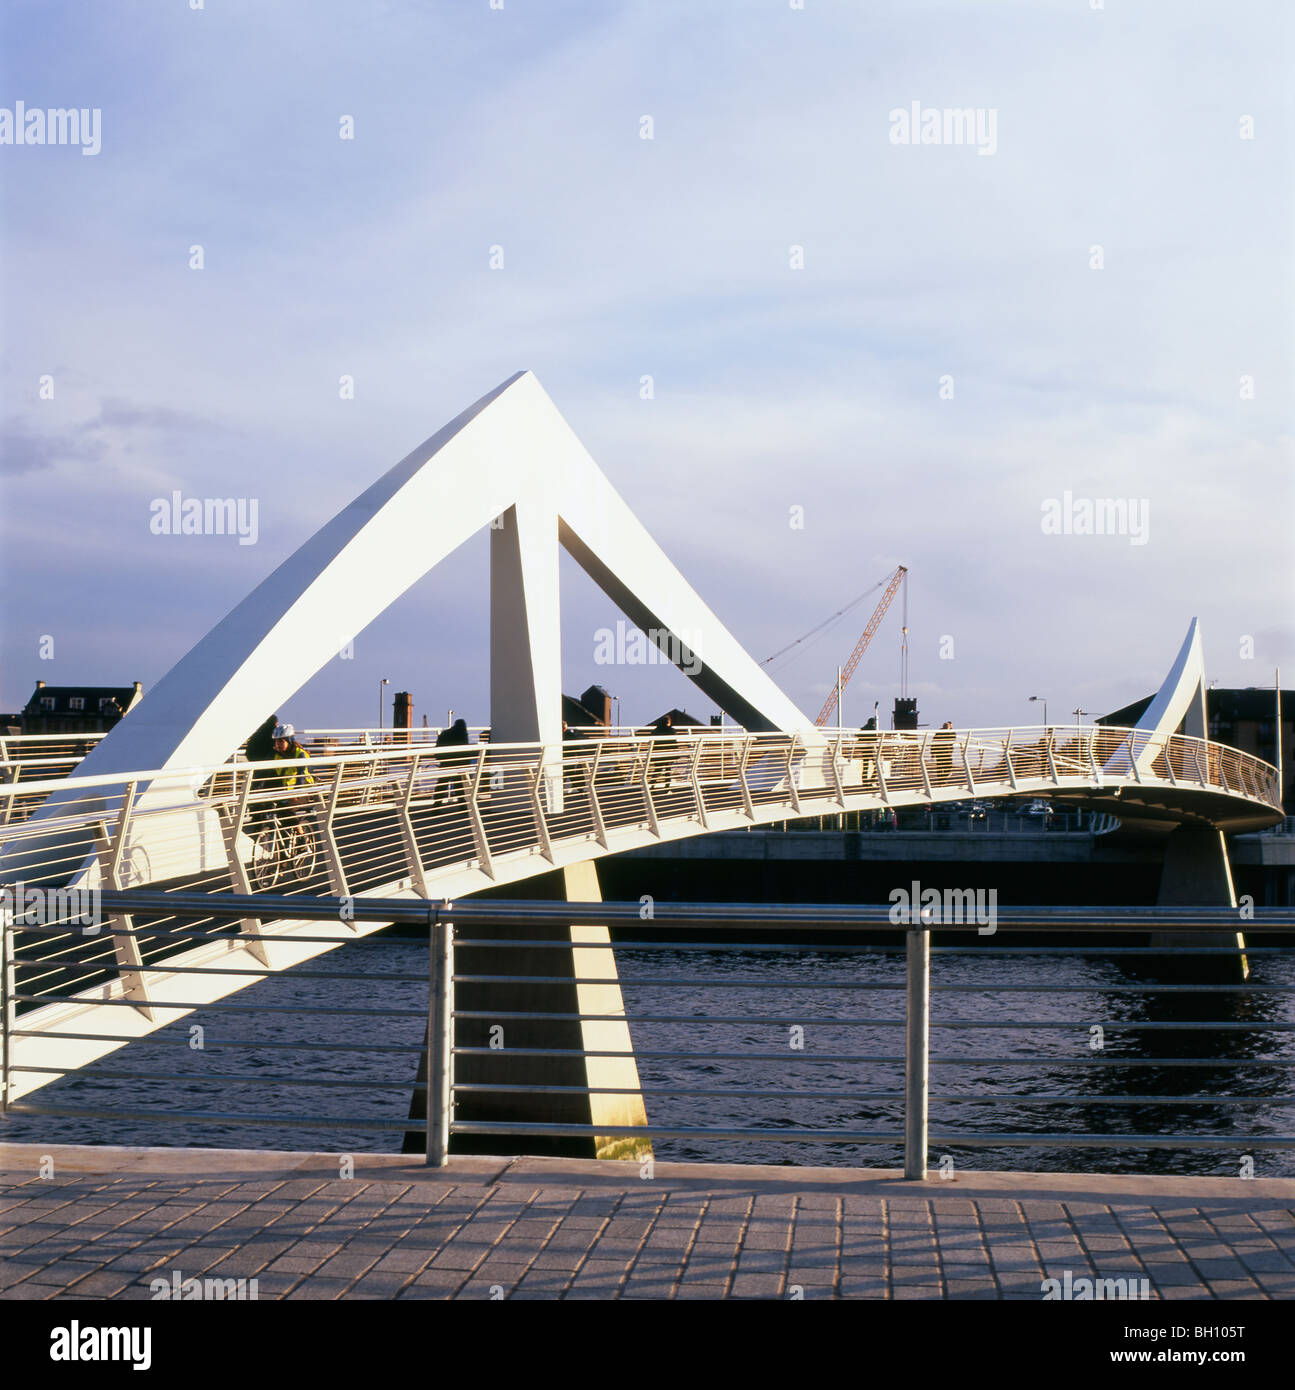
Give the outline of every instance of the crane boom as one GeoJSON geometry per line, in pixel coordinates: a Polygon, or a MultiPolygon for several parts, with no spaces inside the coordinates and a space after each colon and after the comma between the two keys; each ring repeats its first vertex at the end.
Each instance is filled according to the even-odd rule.
{"type": "MultiPolygon", "coordinates": [[[[883,594],[841,673],[840,690],[844,690],[877,630],[897,591],[906,578],[907,568],[900,564],[891,577],[883,594]]],[[[835,685],[815,720],[816,727],[824,726],[838,704],[838,689],[835,685]]]]}

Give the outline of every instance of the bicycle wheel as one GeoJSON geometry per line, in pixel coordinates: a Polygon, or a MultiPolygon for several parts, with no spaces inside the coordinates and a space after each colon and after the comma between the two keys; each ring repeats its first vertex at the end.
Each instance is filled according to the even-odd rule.
{"type": "Polygon", "coordinates": [[[317,847],[314,832],[307,826],[299,824],[292,830],[288,845],[288,859],[297,881],[304,884],[313,876],[317,854],[317,847]]]}
{"type": "Polygon", "coordinates": [[[275,886],[280,874],[280,865],[277,850],[277,835],[275,829],[272,825],[261,831],[254,840],[251,865],[253,882],[257,888],[267,891],[275,886]]]}

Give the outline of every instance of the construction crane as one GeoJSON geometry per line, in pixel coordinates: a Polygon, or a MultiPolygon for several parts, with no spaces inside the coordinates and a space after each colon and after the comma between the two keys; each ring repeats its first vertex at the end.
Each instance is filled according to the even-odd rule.
{"type": "Polygon", "coordinates": [[[815,721],[816,726],[823,727],[836,709],[841,694],[848,683],[881,623],[898,589],[903,585],[905,596],[905,619],[903,629],[903,678],[906,685],[907,641],[907,595],[906,582],[907,568],[900,564],[889,579],[884,592],[847,662],[841,670],[838,682],[834,686],[815,721]]]}

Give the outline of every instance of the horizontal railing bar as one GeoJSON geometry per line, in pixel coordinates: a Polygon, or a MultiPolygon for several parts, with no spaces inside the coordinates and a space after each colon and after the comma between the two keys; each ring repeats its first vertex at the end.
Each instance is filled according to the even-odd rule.
{"type": "Polygon", "coordinates": [[[968,1066],[985,1065],[1025,1067],[1081,1066],[1090,1067],[1129,1066],[1150,1067],[1188,1067],[1233,1068],[1295,1065],[1295,1056],[1287,1058],[1200,1059],[1190,1058],[1144,1058],[1140,1057],[1093,1055],[1070,1057],[1042,1055],[1027,1059],[1004,1057],[967,1058],[943,1056],[932,1054],[929,1060],[932,1065],[961,1065],[968,1066]]]}
{"type": "Polygon", "coordinates": [[[1095,982],[1091,984],[1067,985],[1024,984],[1000,985],[930,984],[931,992],[984,994],[989,993],[1034,993],[1171,994],[1214,993],[1295,993],[1295,985],[1235,984],[1178,984],[1118,985],[1095,982]]]}
{"type": "MultiPolygon", "coordinates": [[[[638,977],[627,973],[621,977],[454,975],[454,984],[597,985],[617,985],[643,987],[705,987],[743,989],[787,989],[787,982],[733,980],[719,977],[666,976],[638,977]]],[[[848,981],[842,982],[797,981],[793,988],[812,990],[857,990],[902,991],[906,986],[901,982],[848,981]]],[[[582,951],[614,948],[601,943],[579,943],[574,948],[582,951]]],[[[567,943],[567,951],[572,949],[571,943],[567,943]]]]}
{"type": "MultiPolygon", "coordinates": [[[[1083,1030],[1097,1023],[1107,1031],[1204,1029],[1218,1031],[1295,1031],[1295,1023],[1263,1021],[1236,1023],[1199,1021],[1141,1022],[1126,1020],[1076,1020],[1072,1022],[1033,1020],[940,1020],[931,1018],[930,1028],[973,1028],[983,1030],[1010,1029],[1083,1030]]],[[[734,1017],[710,1015],[653,1015],[636,1013],[632,1017],[633,1023],[681,1023],[728,1025],[763,1024],[774,1026],[811,1025],[825,1027],[905,1027],[905,1019],[863,1019],[804,1016],[756,1016],[734,1017]]],[[[595,1022],[625,1022],[626,1013],[609,1014],[471,1010],[455,1009],[455,1018],[506,1021],[595,1022]]]]}
{"type": "MultiPolygon", "coordinates": [[[[249,939],[225,928],[205,931],[178,928],[173,930],[145,926],[136,928],[113,928],[104,926],[91,932],[79,931],[71,934],[61,927],[14,926],[15,935],[32,935],[45,930],[63,932],[72,941],[103,941],[120,936],[137,940],[194,941],[202,943],[228,943],[235,947],[244,947],[249,939]]],[[[294,933],[264,932],[260,939],[291,944],[326,944],[364,946],[376,945],[389,947],[407,944],[408,938],[384,936],[376,934],[361,936],[307,936],[294,933]]],[[[231,918],[238,917],[267,918],[270,914],[262,913],[222,914],[231,918]]],[[[421,922],[414,925],[427,925],[421,922]]]]}
{"type": "Polygon", "coordinates": [[[995,1147],[1123,1148],[1128,1147],[1158,1149],[1183,1148],[1295,1148],[1295,1136],[1246,1136],[1236,1137],[1196,1135],[1175,1136],[1109,1135],[1070,1135],[1014,1133],[969,1134],[930,1134],[929,1143],[932,1147],[995,1147]]]}
{"type": "MultiPolygon", "coordinates": [[[[998,947],[983,946],[959,947],[932,945],[932,955],[965,957],[986,956],[1136,956],[1151,957],[1287,955],[1290,948],[1247,945],[1243,947],[1107,947],[1075,943],[1060,947],[1026,946],[998,947]]],[[[794,950],[820,954],[903,956],[906,947],[899,945],[813,943],[809,945],[722,941],[696,943],[665,940],[617,940],[606,943],[577,943],[590,949],[611,948],[620,951],[722,952],[784,954],[794,950]]],[[[246,945],[246,938],[212,931],[168,930],[143,927],[135,929],[100,929],[91,934],[68,932],[56,927],[15,927],[17,934],[32,935],[41,931],[61,932],[69,942],[105,940],[119,936],[138,940],[197,941],[202,943],[227,942],[238,948],[246,945]]],[[[323,937],[269,932],[261,939],[303,944],[399,946],[407,943],[410,938],[373,934],[360,937],[323,937]]],[[[570,951],[570,940],[508,940],[455,937],[458,947],[570,951]]],[[[28,964],[42,964],[51,958],[40,957],[28,964]]],[[[21,945],[14,959],[23,961],[21,945]]],[[[897,935],[907,929],[895,928],[897,935]]]]}
{"type": "Polygon", "coordinates": [[[455,1092],[521,1094],[671,1096],[747,1099],[815,1099],[903,1103],[903,1092],[865,1093],[834,1091],[794,1091],[751,1089],[709,1089],[666,1087],[603,1087],[494,1083],[467,1083],[455,1081],[455,1092]]]}
{"type": "MultiPolygon", "coordinates": [[[[362,1041],[335,1043],[245,1039],[206,1039],[202,1051],[208,1051],[220,1047],[293,1050],[353,1052],[396,1052],[422,1055],[427,1051],[424,1044],[382,1044],[362,1041]]],[[[188,1037],[169,1038],[157,1032],[136,1037],[47,1030],[34,1030],[15,1028],[10,1033],[11,1037],[53,1038],[71,1040],[128,1044],[134,1047],[156,1045],[191,1047],[188,1037]]]]}
{"type": "MultiPolygon", "coordinates": [[[[720,977],[664,976],[636,977],[628,973],[618,977],[454,975],[454,984],[609,985],[648,987],[693,987],[753,989],[904,991],[905,982],[860,981],[796,981],[790,985],[785,981],[734,980],[720,977]]],[[[1081,985],[1022,984],[1010,985],[929,985],[931,992],[986,994],[1010,992],[1055,993],[1147,994],[1147,985],[1117,985],[1095,982],[1081,985]]],[[[1295,985],[1225,984],[1157,984],[1152,987],[1156,993],[1295,993],[1295,985]]],[[[578,950],[615,949],[599,943],[578,943],[578,950]]]]}
{"type": "Polygon", "coordinates": [[[526,1134],[548,1137],[583,1137],[587,1135],[614,1137],[695,1138],[742,1140],[766,1139],[811,1142],[842,1142],[903,1144],[903,1134],[850,1131],[825,1131],[802,1129],[751,1129],[687,1127],[632,1126],[453,1120],[449,1125],[451,1132],[490,1135],[526,1134]]]}
{"type": "Polygon", "coordinates": [[[188,1111],[162,1111],[131,1109],[104,1111],[74,1107],[49,1106],[17,1100],[7,1107],[7,1114],[28,1114],[48,1117],[126,1120],[182,1120],[186,1122],[200,1122],[288,1126],[296,1128],[356,1128],[407,1131],[418,1126],[418,1122],[409,1120],[313,1116],[309,1117],[188,1111]]]}
{"type": "MultiPolygon", "coordinates": [[[[1069,1065],[1093,1067],[1122,1066],[1262,1067],[1295,1065],[1295,1057],[1272,1059],[1155,1059],[1096,1056],[1071,1057],[1047,1056],[1026,1058],[996,1057],[973,1058],[941,1056],[933,1053],[930,1064],[975,1066],[986,1065],[1026,1067],[1069,1065]]],[[[852,1062],[882,1064],[903,1064],[905,1055],[821,1054],[790,1050],[778,1053],[724,1052],[703,1053],[640,1049],[635,1047],[633,1057],[666,1060],[711,1061],[716,1060],[828,1063],[852,1062]]],[[[627,1058],[628,1052],[573,1049],[551,1049],[512,1047],[507,1049],[508,1056],[543,1056],[565,1058],[627,1058]]],[[[455,1045],[452,1050],[457,1055],[500,1057],[501,1049],[455,1045]]]]}
{"type": "MultiPolygon", "coordinates": [[[[209,1001],[175,1001],[150,998],[150,1007],[161,1011],[172,1010],[198,1010],[216,1012],[260,1013],[265,1012],[294,1014],[349,1015],[402,1017],[425,1019],[426,1010],[374,1007],[362,1008],[335,1006],[311,1005],[231,1004],[223,1000],[209,1001]]],[[[44,995],[32,995],[21,992],[10,992],[10,999],[25,1002],[84,1004],[100,1007],[116,1007],[139,1008],[139,1002],[128,998],[118,999],[96,999],[92,1001],[51,999],[44,995]]]]}
{"type": "MultiPolygon", "coordinates": [[[[96,1080],[158,1081],[172,1083],[179,1081],[201,1081],[204,1085],[212,1082],[274,1086],[328,1086],[359,1089],[392,1089],[421,1091],[426,1089],[426,1082],[367,1080],[361,1081],[290,1077],[260,1074],[216,1073],[204,1072],[199,1075],[183,1076],[172,1073],[157,1073],[105,1070],[96,1065],[90,1075],[96,1080]]],[[[15,1064],[9,1070],[31,1073],[53,1074],[66,1076],[80,1074],[81,1068],[70,1071],[62,1068],[15,1064]]]]}
{"type": "MultiPolygon", "coordinates": [[[[132,974],[148,973],[245,977],[282,977],[286,969],[255,967],[183,966],[171,965],[164,959],[156,963],[141,963],[130,967],[132,974]]],[[[333,980],[351,980],[410,983],[426,985],[426,974],[378,973],[355,971],[315,971],[292,966],[290,970],[292,979],[333,980]]],[[[70,968],[46,961],[24,961],[21,956],[13,956],[15,965],[29,967],[39,964],[52,964],[58,969],[70,968]]],[[[256,940],[274,942],[281,939],[271,936],[262,938],[228,939],[239,947],[256,940]]],[[[104,967],[111,972],[117,970],[115,958],[108,956],[104,967]]],[[[74,961],[68,965],[85,965],[74,961]]]]}
{"type": "MultiPolygon", "coordinates": [[[[856,1143],[876,1142],[902,1144],[904,1135],[798,1129],[738,1129],[720,1128],[595,1125],[455,1120],[450,1123],[450,1132],[495,1135],[521,1134],[548,1137],[581,1137],[588,1135],[615,1137],[694,1138],[807,1142],[856,1143]]],[[[1215,1136],[1152,1136],[1126,1135],[1080,1136],[1008,1133],[984,1135],[929,1135],[929,1147],[1008,1146],[1026,1147],[1151,1148],[1295,1148],[1295,1136],[1252,1136],[1246,1139],[1215,1136]]]]}
{"type": "MultiPolygon", "coordinates": [[[[1253,946],[1200,947],[1175,945],[1170,953],[1165,947],[1113,947],[1075,943],[1059,947],[1023,946],[1001,947],[976,946],[972,947],[931,946],[931,956],[1003,956],[1019,958],[1029,956],[1143,956],[1162,957],[1171,953],[1175,958],[1187,956],[1289,955],[1289,948],[1253,946]]],[[[867,944],[838,945],[823,943],[793,946],[787,943],[683,942],[668,940],[617,940],[606,943],[589,943],[590,949],[611,947],[617,951],[656,950],[675,952],[711,952],[788,953],[793,950],[816,954],[904,956],[907,947],[867,944]]],[[[506,940],[459,937],[456,933],[455,947],[570,950],[571,941],[537,940],[506,940]]]]}
{"type": "MultiPolygon", "coordinates": [[[[837,1054],[813,1054],[790,1050],[786,1053],[714,1052],[701,1053],[634,1048],[633,1052],[577,1049],[554,1049],[514,1047],[506,1049],[509,1057],[525,1056],[569,1058],[615,1058],[623,1061],[629,1057],[659,1060],[712,1061],[718,1060],[829,1063],[904,1063],[904,1056],[837,1054]]],[[[456,1045],[450,1050],[456,1055],[500,1058],[503,1054],[500,1049],[456,1045]]]]}
{"type": "Polygon", "coordinates": [[[868,1027],[904,1027],[904,1019],[862,1019],[787,1017],[750,1016],[736,1017],[705,1015],[662,1015],[635,1013],[628,1017],[625,1012],[609,1014],[471,1010],[455,1008],[454,1016],[459,1019],[510,1021],[577,1022],[632,1022],[636,1025],[655,1023],[677,1023],[726,1025],[765,1024],[773,1026],[789,1026],[803,1024],[818,1026],[868,1027]]]}
{"type": "MultiPolygon", "coordinates": [[[[495,925],[602,925],[643,922],[639,901],[582,903],[547,900],[417,900],[385,898],[306,898],[248,894],[153,893],[142,890],[102,890],[101,903],[114,912],[144,913],[162,907],[170,913],[234,918],[282,916],[318,920],[397,922],[427,926],[446,921],[495,925]]],[[[758,928],[809,927],[840,931],[869,926],[892,930],[981,931],[981,924],[932,922],[894,923],[889,920],[890,907],[870,905],[656,903],[651,920],[655,929],[713,926],[758,928]]],[[[1154,908],[1105,909],[1106,920],[1095,926],[1091,921],[1095,909],[999,908],[997,914],[997,931],[1037,924],[1044,927],[1062,923],[1070,930],[1142,930],[1151,922],[1157,929],[1210,930],[1287,930],[1295,928],[1295,909],[1256,909],[1256,918],[1240,922],[1235,909],[1154,908]]]]}
{"type": "MultiPolygon", "coordinates": [[[[466,1093],[665,1096],[702,1097],[724,1099],[839,1100],[857,1102],[904,1102],[904,1092],[862,1093],[848,1091],[684,1088],[678,1087],[607,1087],[455,1082],[455,1093],[466,1093]]],[[[1224,1097],[1214,1096],[1177,1097],[1173,1096],[1093,1097],[1071,1095],[1016,1095],[1008,1092],[965,1096],[932,1094],[927,1098],[933,1103],[1000,1103],[1008,1101],[1025,1105],[1047,1105],[1060,1104],[1106,1106],[1135,1105],[1251,1105],[1272,1104],[1271,1096],[1224,1097]]]]}

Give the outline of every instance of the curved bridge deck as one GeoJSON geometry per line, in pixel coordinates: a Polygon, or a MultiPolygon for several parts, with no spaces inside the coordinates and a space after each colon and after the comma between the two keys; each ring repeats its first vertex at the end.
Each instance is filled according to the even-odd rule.
{"type": "MultiPolygon", "coordinates": [[[[830,812],[1012,796],[1048,797],[1167,831],[1180,824],[1234,831],[1262,828],[1281,819],[1275,768],[1232,748],[1194,738],[1105,728],[759,734],[704,731],[681,738],[573,740],[561,745],[471,745],[449,750],[394,743],[309,759],[313,783],[288,790],[269,778],[268,765],[238,764],[86,777],[0,788],[10,812],[2,842],[6,880],[34,885],[43,927],[38,946],[16,916],[25,1035],[12,1039],[15,1060],[38,1048],[69,1070],[121,1046],[123,1039],[41,1040],[41,1029],[96,1035],[95,1004],[118,999],[137,1006],[114,1009],[119,1033],[139,1037],[185,1015],[179,1001],[211,1002],[253,982],[249,977],[140,972],[142,964],[286,969],[333,947],[292,938],[334,935],[338,946],[381,925],[344,920],[333,926],[248,918],[232,937],[221,923],[191,917],[173,921],[177,934],[132,935],[143,923],[125,916],[78,926],[77,912],[98,888],[153,887],[220,894],[265,892],[451,899],[639,846],[830,812]],[[263,833],[275,806],[306,824],[305,852],[290,855],[263,833]]],[[[44,1083],[28,1072],[11,1099],[44,1083]]],[[[146,923],[153,934],[169,920],[161,914],[146,923]]]]}

